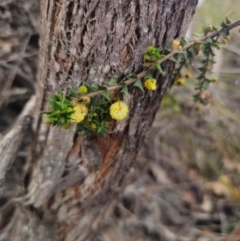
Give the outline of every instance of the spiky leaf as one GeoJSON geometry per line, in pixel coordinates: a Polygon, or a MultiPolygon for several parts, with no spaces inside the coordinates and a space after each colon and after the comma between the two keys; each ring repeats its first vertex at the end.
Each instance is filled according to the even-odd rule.
{"type": "Polygon", "coordinates": [[[134,87],[135,86],[142,90],[143,91],[144,91],[143,88],[141,79],[136,79],[138,80],[134,83],[134,87]]]}

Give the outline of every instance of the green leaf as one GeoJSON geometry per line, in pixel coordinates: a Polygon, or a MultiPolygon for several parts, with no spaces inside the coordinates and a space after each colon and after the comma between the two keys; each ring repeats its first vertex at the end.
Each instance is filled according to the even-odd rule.
{"type": "Polygon", "coordinates": [[[144,61],[149,62],[151,62],[152,61],[152,57],[150,55],[146,54],[144,54],[144,61]]]}
{"type": "Polygon", "coordinates": [[[194,90],[200,90],[201,88],[197,86],[197,87],[194,88],[194,90]]]}
{"type": "Polygon", "coordinates": [[[107,87],[102,85],[98,85],[97,90],[106,90],[107,88],[107,87]]]}
{"type": "Polygon", "coordinates": [[[137,75],[133,73],[131,73],[127,75],[127,78],[137,78],[137,75]]]}
{"type": "Polygon", "coordinates": [[[140,89],[144,92],[141,79],[137,79],[137,80],[134,84],[134,86],[138,87],[140,89]]]}
{"type": "Polygon", "coordinates": [[[187,60],[187,51],[180,51],[179,53],[184,60],[187,60]]]}
{"type": "Polygon", "coordinates": [[[197,77],[195,78],[200,81],[204,78],[204,75],[202,74],[197,77]]]}
{"type": "Polygon", "coordinates": [[[86,83],[85,84],[86,88],[87,86],[88,92],[92,93],[90,92],[96,92],[97,90],[98,89],[94,86],[90,85],[86,83]]]}
{"type": "Polygon", "coordinates": [[[168,59],[170,60],[176,63],[177,63],[177,58],[175,56],[172,56],[168,59]]]}
{"type": "Polygon", "coordinates": [[[195,94],[191,97],[193,97],[193,101],[196,102],[199,100],[199,94],[195,94]]]}
{"type": "Polygon", "coordinates": [[[129,95],[128,88],[129,87],[125,85],[121,90],[120,92],[124,93],[125,95],[129,95]]]}
{"type": "Polygon", "coordinates": [[[223,28],[228,26],[226,23],[222,22],[220,26],[223,28]]]}
{"type": "Polygon", "coordinates": [[[208,39],[204,41],[207,43],[212,44],[213,42],[212,38],[208,38],[208,39]]]}
{"type": "Polygon", "coordinates": [[[101,95],[103,96],[108,100],[110,100],[110,91],[106,91],[108,92],[105,92],[101,95]]]}
{"type": "Polygon", "coordinates": [[[231,22],[226,16],[226,24],[231,24],[231,22]]]}
{"type": "Polygon", "coordinates": [[[61,104],[60,104],[54,100],[50,101],[52,102],[48,102],[52,105],[53,109],[58,110],[62,109],[61,108],[61,104]]]}
{"type": "Polygon", "coordinates": [[[91,105],[93,106],[97,106],[99,101],[99,99],[96,95],[95,97],[91,98],[91,105]]]}
{"type": "Polygon", "coordinates": [[[166,56],[164,55],[159,55],[157,59],[158,60],[160,60],[166,56]]]}
{"type": "Polygon", "coordinates": [[[155,65],[158,71],[161,75],[164,75],[164,71],[162,70],[161,65],[157,62],[155,65]]]}
{"type": "Polygon", "coordinates": [[[112,77],[109,81],[108,84],[109,86],[113,86],[117,85],[116,79],[112,77]]]}
{"type": "Polygon", "coordinates": [[[69,90],[69,95],[68,93],[69,97],[77,97],[78,95],[78,93],[74,90],[71,88],[69,88],[68,92],[69,90]]]}
{"type": "Polygon", "coordinates": [[[103,129],[104,127],[100,125],[99,127],[98,125],[97,132],[98,133],[100,133],[103,129]]]}
{"type": "Polygon", "coordinates": [[[150,72],[149,71],[145,77],[145,79],[150,79],[148,78],[152,79],[153,77],[152,73],[150,72]]]}
{"type": "Polygon", "coordinates": [[[197,37],[201,37],[202,35],[197,33],[193,33],[193,35],[197,37]]]}
{"type": "Polygon", "coordinates": [[[200,67],[197,69],[201,72],[205,72],[206,68],[202,67],[200,67]]]}
{"type": "Polygon", "coordinates": [[[187,44],[187,42],[186,38],[182,37],[180,41],[180,44],[183,46],[187,44]]]}

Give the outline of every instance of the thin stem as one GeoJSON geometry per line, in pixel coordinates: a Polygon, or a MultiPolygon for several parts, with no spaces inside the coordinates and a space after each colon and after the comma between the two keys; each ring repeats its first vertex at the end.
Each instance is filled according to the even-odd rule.
{"type": "MultiPolygon", "coordinates": [[[[198,102],[200,98],[200,94],[202,93],[203,89],[206,79],[206,75],[208,68],[210,57],[209,51],[208,54],[206,58],[206,67],[203,73],[200,74],[203,76],[203,81],[201,82],[201,86],[200,84],[198,95],[197,93],[198,98],[196,102],[198,102]]],[[[209,50],[211,49],[211,45],[209,44],[208,43],[207,49],[209,50]]]]}
{"type": "MultiPolygon", "coordinates": [[[[203,41],[209,38],[212,38],[220,34],[228,31],[240,25],[240,20],[230,24],[226,27],[221,28],[221,29],[210,33],[195,40],[190,42],[187,44],[182,48],[178,50],[176,50],[170,53],[160,60],[159,63],[160,64],[166,61],[176,54],[181,51],[183,51],[193,46],[198,43],[203,41]]],[[[115,86],[107,87],[107,89],[94,92],[82,96],[82,97],[89,96],[87,97],[92,97],[103,94],[104,93],[108,91],[112,91],[120,89],[123,87],[123,85],[117,85],[115,86]]],[[[127,86],[132,84],[138,80],[136,79],[140,79],[146,76],[148,72],[148,71],[145,70],[140,73],[135,78],[131,78],[124,82],[125,83],[123,84],[127,86]]]]}

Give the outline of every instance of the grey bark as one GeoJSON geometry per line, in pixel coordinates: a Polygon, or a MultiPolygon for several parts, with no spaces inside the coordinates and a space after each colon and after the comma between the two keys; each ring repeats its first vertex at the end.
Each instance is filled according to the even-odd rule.
{"type": "Polygon", "coordinates": [[[68,130],[57,129],[45,125],[40,110],[48,108],[46,99],[53,93],[61,90],[66,91],[69,86],[76,88],[85,81],[89,83],[104,83],[114,76],[119,80],[125,75],[132,72],[137,73],[140,69],[144,50],[150,45],[163,47],[172,40],[184,35],[195,10],[197,0],[89,0],[41,0],[41,34],[37,95],[34,118],[34,136],[32,150],[28,163],[30,180],[27,184],[24,195],[11,201],[16,210],[5,229],[0,240],[29,240],[83,241],[92,236],[107,215],[117,195],[124,185],[124,181],[141,145],[159,107],[160,101],[169,84],[172,66],[170,64],[164,76],[155,75],[158,80],[158,88],[156,92],[142,92],[135,89],[130,90],[130,97],[125,99],[130,108],[130,116],[125,120],[114,124],[113,129],[105,138],[100,136],[89,138],[84,138],[74,133],[74,127],[68,130]]]}

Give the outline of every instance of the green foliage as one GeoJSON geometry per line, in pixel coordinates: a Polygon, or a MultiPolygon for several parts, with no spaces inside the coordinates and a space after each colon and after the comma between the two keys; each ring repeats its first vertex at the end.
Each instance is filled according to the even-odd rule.
{"type": "Polygon", "coordinates": [[[53,94],[48,100],[49,103],[51,107],[49,111],[43,111],[42,113],[47,115],[48,116],[46,120],[44,121],[47,123],[51,123],[52,126],[63,127],[67,126],[70,124],[71,120],[70,115],[74,112],[71,106],[71,104],[69,100],[60,92],[59,94],[53,94]]]}
{"type": "MultiPolygon", "coordinates": [[[[179,79],[183,80],[184,76],[182,73],[184,68],[185,69],[193,66],[193,62],[196,62],[197,57],[199,60],[200,65],[197,69],[197,76],[195,77],[196,83],[193,88],[194,92],[193,97],[193,101],[201,105],[206,105],[210,102],[210,98],[208,93],[206,92],[208,88],[210,83],[216,82],[212,77],[212,73],[211,69],[213,64],[215,63],[214,58],[215,54],[213,49],[219,49],[221,45],[227,43],[229,40],[229,30],[224,33],[220,33],[212,37],[207,38],[201,41],[197,41],[193,39],[188,40],[182,37],[181,44],[182,46],[195,41],[194,45],[191,46],[184,51],[180,51],[169,59],[175,63],[175,70],[174,70],[172,83],[179,85],[179,79]]],[[[215,26],[208,24],[203,26],[203,34],[207,35],[210,33],[218,30],[215,26]]],[[[231,22],[227,17],[226,20],[221,23],[221,27],[228,27],[231,22]]]]}
{"type": "Polygon", "coordinates": [[[144,91],[142,84],[142,83],[141,79],[137,79],[137,80],[134,84],[134,86],[138,87],[140,90],[144,91]]]}
{"type": "Polygon", "coordinates": [[[151,46],[149,46],[144,54],[144,62],[148,62],[152,63],[160,60],[165,56],[161,53],[161,50],[162,49],[151,46]]]}
{"type": "MultiPolygon", "coordinates": [[[[126,117],[128,110],[126,103],[120,105],[120,99],[125,95],[129,95],[129,91],[128,84],[138,88],[144,93],[144,87],[148,90],[153,91],[157,89],[156,81],[153,77],[157,72],[161,75],[165,74],[162,65],[162,63],[168,60],[176,65],[172,76],[172,82],[180,86],[186,84],[182,73],[182,69],[191,66],[196,57],[202,53],[199,67],[197,68],[198,74],[195,78],[197,82],[194,87],[193,102],[204,105],[208,104],[210,100],[209,96],[206,92],[210,83],[216,82],[212,76],[211,67],[214,62],[214,48],[218,49],[220,45],[229,41],[229,32],[216,34],[209,37],[210,33],[217,30],[217,28],[208,24],[203,27],[203,33],[206,37],[199,40],[182,38],[180,41],[174,40],[168,45],[164,51],[160,48],[149,46],[144,54],[143,71],[139,74],[131,73],[127,75],[123,81],[117,82],[113,76],[106,85],[96,85],[86,83],[78,88],[78,92],[70,88],[65,96],[60,92],[51,96],[48,100],[50,107],[48,111],[43,111],[47,116],[46,123],[53,126],[69,128],[72,123],[77,123],[77,132],[81,131],[86,135],[90,135],[101,134],[106,135],[109,128],[109,123],[110,119],[121,120],[126,117]],[[113,106],[113,101],[115,103],[111,113],[110,107],[113,106]],[[115,102],[119,101],[119,105],[115,102]]],[[[228,27],[231,22],[227,19],[220,24],[223,28],[228,27]]],[[[169,99],[169,103],[177,110],[179,108],[175,102],[175,99],[169,99]]]]}
{"type": "MultiPolygon", "coordinates": [[[[91,99],[89,106],[88,113],[86,117],[83,121],[83,122],[77,124],[77,127],[76,132],[83,131],[84,135],[89,136],[93,135],[94,134],[99,134],[106,135],[107,131],[109,128],[109,123],[108,123],[110,119],[109,112],[110,103],[108,99],[97,96],[96,96],[91,99]]],[[[108,93],[110,92],[105,92],[108,93]]]]}

